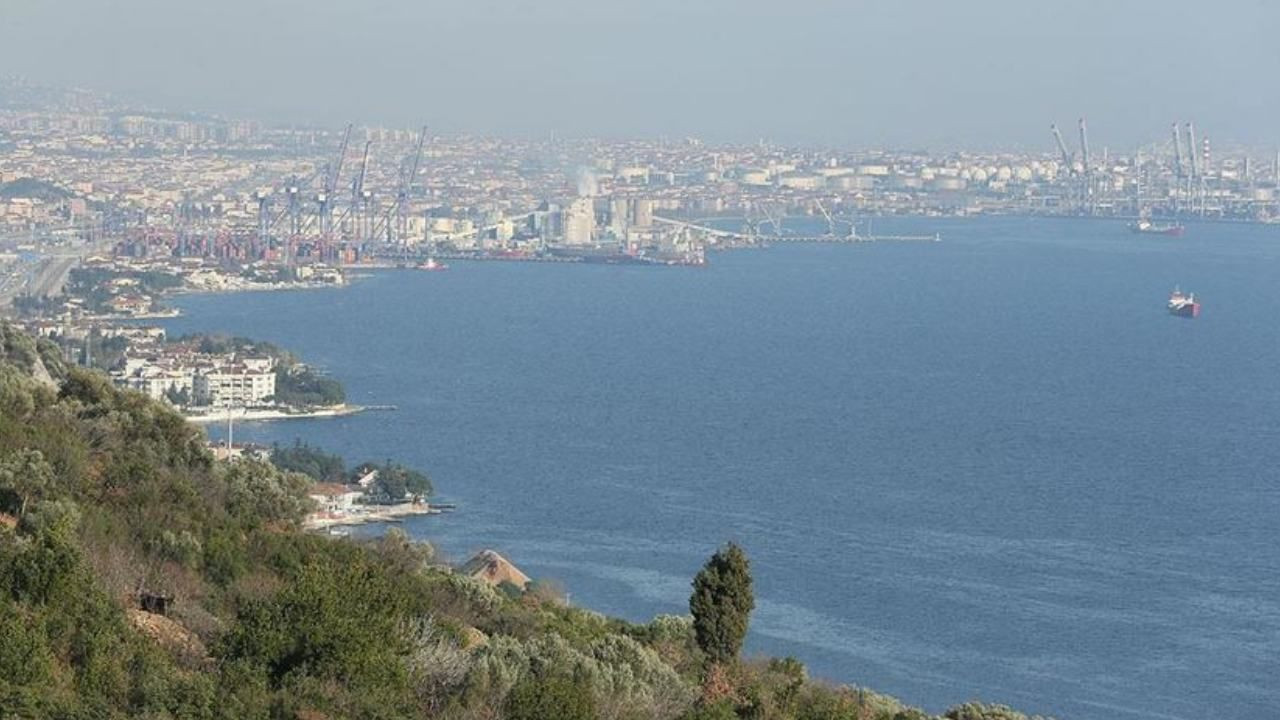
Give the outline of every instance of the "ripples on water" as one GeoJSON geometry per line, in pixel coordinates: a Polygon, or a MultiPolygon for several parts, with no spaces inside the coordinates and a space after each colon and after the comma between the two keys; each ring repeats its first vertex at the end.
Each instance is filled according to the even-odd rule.
{"type": "Polygon", "coordinates": [[[290,443],[296,436],[341,452],[351,461],[394,457],[430,469],[442,494],[462,507],[456,515],[410,520],[409,528],[457,559],[484,545],[502,550],[533,574],[563,580],[576,603],[637,620],[686,609],[690,578],[716,545],[733,537],[751,553],[759,597],[748,648],[755,652],[797,655],[817,674],[894,693],[934,710],[978,696],[1069,718],[1264,717],[1280,706],[1280,569],[1279,412],[1280,237],[1271,228],[1195,225],[1183,240],[1136,238],[1110,222],[996,220],[876,223],[881,231],[944,231],[941,244],[785,247],[717,256],[706,270],[459,263],[448,273],[378,272],[347,290],[183,298],[188,316],[170,323],[171,331],[222,330],[278,342],[337,374],[356,402],[399,405],[399,411],[323,421],[245,425],[237,436],[290,443]],[[1198,292],[1206,309],[1196,322],[1167,317],[1162,304],[1174,284],[1198,292]]]}

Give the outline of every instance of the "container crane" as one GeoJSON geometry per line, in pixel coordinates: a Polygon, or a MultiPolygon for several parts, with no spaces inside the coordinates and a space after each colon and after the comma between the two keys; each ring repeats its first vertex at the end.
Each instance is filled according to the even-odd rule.
{"type": "Polygon", "coordinates": [[[1087,131],[1085,119],[1082,116],[1079,120],[1079,131],[1081,150],[1081,154],[1082,170],[1085,175],[1088,175],[1090,170],[1089,165],[1089,149],[1087,135],[1087,131]]]}
{"type": "Polygon", "coordinates": [[[373,236],[381,236],[385,233],[388,244],[398,242],[407,245],[408,201],[417,174],[428,126],[423,125],[419,136],[407,176],[403,171],[404,164],[397,184],[395,204],[380,218],[372,233],[373,236]],[[393,213],[395,217],[394,225],[392,219],[393,213]]]}
{"type": "Polygon", "coordinates": [[[339,218],[337,224],[341,228],[348,217],[352,218],[355,224],[355,235],[357,242],[362,242],[365,238],[367,207],[371,194],[364,190],[364,182],[366,178],[370,147],[373,141],[366,141],[359,171],[352,181],[352,198],[350,204],[339,218]]]}
{"type": "Polygon", "coordinates": [[[1189,162],[1190,178],[1195,179],[1199,174],[1196,159],[1196,145],[1195,140],[1194,127],[1192,122],[1187,122],[1186,127],[1188,147],[1188,152],[1187,154],[1189,162]]]}
{"type": "Polygon", "coordinates": [[[756,205],[764,215],[767,221],[772,227],[775,235],[780,236],[784,233],[780,215],[775,216],[764,203],[757,202],[756,205]]]}
{"type": "Polygon", "coordinates": [[[1172,123],[1172,134],[1174,158],[1175,179],[1181,179],[1183,173],[1180,142],[1181,144],[1181,139],[1178,122],[1172,123]]]}
{"type": "Polygon", "coordinates": [[[428,127],[424,125],[420,132],[408,174],[402,177],[396,196],[397,232],[400,243],[407,244],[408,226],[408,207],[409,197],[416,180],[428,127]]]}
{"type": "Polygon", "coordinates": [[[1072,173],[1072,165],[1070,155],[1066,147],[1062,136],[1056,124],[1051,124],[1051,129],[1062,158],[1063,167],[1065,172],[1072,173]]]}
{"type": "Polygon", "coordinates": [[[319,230],[323,238],[328,238],[331,233],[331,221],[332,203],[338,180],[343,165],[353,126],[349,123],[345,129],[336,161],[331,167],[330,171],[326,176],[323,188],[316,198],[318,209],[319,230]]]}
{"type": "Polygon", "coordinates": [[[825,219],[827,224],[827,235],[834,238],[836,234],[836,224],[833,218],[822,203],[820,199],[815,198],[815,204],[825,219]]]}

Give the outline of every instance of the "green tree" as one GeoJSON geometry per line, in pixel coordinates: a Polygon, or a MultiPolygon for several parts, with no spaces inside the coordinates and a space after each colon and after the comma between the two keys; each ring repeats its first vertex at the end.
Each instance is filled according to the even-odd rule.
{"type": "Polygon", "coordinates": [[[403,594],[397,592],[396,580],[369,555],[353,547],[314,547],[300,570],[274,597],[242,604],[235,624],[221,641],[221,655],[224,661],[243,663],[266,675],[276,689],[304,676],[344,684],[356,692],[393,691],[406,683],[405,665],[400,661],[409,652],[398,631],[404,617],[403,594]],[[317,550],[328,550],[332,555],[318,555],[317,550]]]}
{"type": "Polygon", "coordinates": [[[347,473],[345,463],[339,455],[327,453],[317,447],[304,443],[297,438],[292,446],[274,445],[269,459],[278,469],[303,473],[318,482],[340,483],[345,481],[347,473]]]}
{"type": "Polygon", "coordinates": [[[186,387],[180,388],[171,385],[164,393],[165,398],[172,404],[178,407],[184,407],[190,404],[191,400],[189,391],[186,387]]]}
{"type": "Polygon", "coordinates": [[[0,461],[0,489],[7,489],[18,497],[18,514],[20,518],[25,515],[30,500],[46,491],[53,483],[53,470],[38,450],[23,449],[12,454],[0,461]]]}
{"type": "Polygon", "coordinates": [[[563,677],[540,678],[536,677],[526,677],[513,688],[505,701],[505,717],[509,720],[592,720],[596,717],[594,703],[589,686],[563,677]]]}
{"type": "Polygon", "coordinates": [[[351,481],[356,481],[371,471],[377,471],[377,478],[368,493],[377,502],[401,502],[408,494],[417,498],[428,496],[434,491],[430,478],[425,473],[388,461],[381,465],[364,463],[356,468],[351,475],[351,481]]]}
{"type": "Polygon", "coordinates": [[[729,543],[726,547],[716,552],[694,579],[690,607],[694,620],[694,630],[698,645],[712,662],[721,663],[737,659],[748,627],[750,613],[755,608],[749,564],[746,554],[737,544],[729,543]]]}

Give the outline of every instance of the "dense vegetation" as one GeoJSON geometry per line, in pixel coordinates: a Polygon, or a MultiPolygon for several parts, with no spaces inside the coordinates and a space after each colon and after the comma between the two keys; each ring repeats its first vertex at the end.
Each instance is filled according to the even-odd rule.
{"type": "Polygon", "coordinates": [[[62,200],[71,196],[70,192],[52,183],[34,178],[20,178],[6,183],[0,183],[0,199],[21,198],[28,198],[37,199],[47,202],[54,202],[62,200]]]}
{"type": "Polygon", "coordinates": [[[423,472],[406,467],[388,460],[384,464],[365,463],[355,468],[352,474],[352,479],[357,479],[371,472],[377,473],[368,494],[374,502],[397,502],[408,496],[421,498],[431,495],[433,487],[429,477],[423,472]]]}
{"type": "Polygon", "coordinates": [[[274,445],[271,452],[271,458],[274,465],[282,470],[303,473],[316,482],[333,483],[345,482],[348,478],[348,472],[343,458],[339,455],[327,453],[321,449],[296,439],[293,445],[282,446],[278,444],[274,445]]]}
{"type": "Polygon", "coordinates": [[[299,364],[290,366],[278,365],[276,369],[276,402],[295,407],[331,406],[343,404],[346,399],[345,391],[340,382],[316,371],[309,366],[299,364]]]}
{"type": "MultiPolygon", "coordinates": [[[[111,286],[111,282],[126,279],[137,283],[133,286],[140,293],[152,296],[180,287],[183,281],[178,275],[157,271],[122,272],[114,269],[97,267],[81,267],[70,270],[65,297],[83,298],[86,309],[92,312],[105,312],[109,310],[107,303],[117,294],[117,290],[111,286]]],[[[65,298],[56,301],[60,304],[65,298]]]]}
{"type": "MultiPolygon", "coordinates": [[[[925,716],[877,694],[812,682],[795,659],[740,661],[734,646],[717,649],[714,663],[698,644],[710,647],[688,617],[662,616],[640,626],[576,609],[533,591],[508,596],[439,565],[430,548],[394,531],[375,541],[358,542],[302,533],[297,526],[307,507],[308,476],[254,460],[214,462],[202,434],[165,405],[113,387],[101,374],[65,367],[38,344],[6,327],[0,339],[0,718],[379,718],[671,720],[705,718],[912,720],[925,716]],[[173,599],[167,614],[153,614],[137,608],[140,591],[173,599]]],[[[727,555],[707,565],[717,575],[712,612],[750,611],[740,594],[751,586],[748,566],[727,555]]],[[[949,712],[951,720],[1022,718],[1003,709],[966,705],[949,712]]]]}
{"type": "Polygon", "coordinates": [[[406,495],[424,497],[431,495],[433,488],[430,478],[426,473],[409,468],[389,460],[381,464],[366,462],[348,470],[342,457],[322,450],[296,439],[294,444],[289,446],[274,445],[271,453],[272,463],[279,469],[302,473],[317,482],[338,483],[355,482],[373,471],[377,472],[376,479],[366,494],[375,502],[388,502],[401,501],[406,495]]]}

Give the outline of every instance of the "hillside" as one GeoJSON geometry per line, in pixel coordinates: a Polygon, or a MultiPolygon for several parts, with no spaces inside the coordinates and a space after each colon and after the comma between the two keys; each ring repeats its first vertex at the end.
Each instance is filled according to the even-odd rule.
{"type": "MultiPolygon", "coordinates": [[[[116,389],[99,373],[65,367],[53,352],[6,326],[0,330],[0,604],[0,718],[446,718],[467,719],[580,718],[633,719],[756,718],[909,720],[926,716],[876,693],[810,681],[795,659],[707,662],[688,617],[663,616],[640,626],[564,605],[545,583],[532,582],[524,592],[476,580],[437,562],[429,545],[413,543],[394,530],[378,541],[358,542],[299,531],[311,478],[258,461],[214,462],[201,432],[162,404],[116,389]]],[[[1024,717],[1006,709],[967,704],[946,714],[954,720],[1024,717]]]]}
{"type": "Polygon", "coordinates": [[[21,178],[7,183],[0,183],[0,199],[23,198],[37,199],[48,202],[58,201],[71,196],[70,192],[49,182],[32,178],[21,178]]]}

